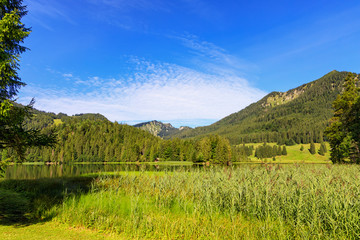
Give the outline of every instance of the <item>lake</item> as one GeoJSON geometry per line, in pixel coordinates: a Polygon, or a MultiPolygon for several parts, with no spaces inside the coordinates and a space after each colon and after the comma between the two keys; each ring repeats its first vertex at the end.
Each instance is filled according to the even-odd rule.
{"type": "Polygon", "coordinates": [[[21,164],[11,165],[7,167],[5,174],[5,179],[33,179],[46,178],[69,177],[74,177],[83,175],[88,174],[93,174],[109,172],[134,171],[171,171],[183,169],[189,169],[198,167],[198,165],[173,165],[175,164],[167,165],[161,164],[157,165],[149,164],[135,164],[71,164],[49,165],[37,165],[21,164]]]}

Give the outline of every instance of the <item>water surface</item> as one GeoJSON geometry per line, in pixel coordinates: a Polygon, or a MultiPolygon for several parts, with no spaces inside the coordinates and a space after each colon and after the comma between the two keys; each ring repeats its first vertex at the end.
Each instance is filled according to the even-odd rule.
{"type": "Polygon", "coordinates": [[[132,164],[71,164],[49,165],[37,165],[17,164],[8,166],[5,173],[5,178],[10,179],[34,179],[45,178],[68,177],[72,177],[81,176],[87,174],[92,174],[113,172],[130,171],[171,171],[183,169],[190,169],[196,167],[192,165],[168,165],[132,164]]]}

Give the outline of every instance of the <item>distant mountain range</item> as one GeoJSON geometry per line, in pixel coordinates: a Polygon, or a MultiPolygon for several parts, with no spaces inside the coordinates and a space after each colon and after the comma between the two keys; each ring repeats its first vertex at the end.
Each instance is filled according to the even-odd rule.
{"type": "Polygon", "coordinates": [[[307,143],[311,141],[320,142],[324,137],[324,132],[329,120],[333,116],[332,103],[336,97],[342,90],[344,80],[349,72],[339,72],[334,70],[319,79],[300,86],[285,92],[272,92],[257,102],[250,105],[244,109],[228,116],[211,125],[182,131],[174,132],[175,134],[165,136],[165,138],[171,138],[175,137],[184,138],[196,138],[211,134],[217,134],[227,137],[231,143],[236,144],[243,142],[283,142],[289,140],[299,143],[307,143]]]}
{"type": "Polygon", "coordinates": [[[169,137],[178,133],[184,130],[188,130],[192,128],[188,127],[183,127],[177,128],[173,127],[170,123],[163,123],[159,121],[153,120],[154,121],[145,122],[134,125],[133,126],[144,130],[149,132],[154,135],[157,136],[164,138],[169,137]]]}
{"type": "MultiPolygon", "coordinates": [[[[194,128],[186,127],[175,128],[169,123],[164,123],[155,120],[134,125],[134,127],[142,129],[149,132],[154,135],[165,139],[176,138],[200,138],[204,136],[217,134],[228,138],[232,144],[246,143],[251,142],[276,142],[283,143],[290,140],[297,143],[321,142],[324,138],[324,131],[330,119],[333,115],[332,104],[338,94],[342,91],[344,80],[349,72],[339,72],[334,70],[321,78],[285,92],[272,92],[257,102],[252,104],[240,111],[232,114],[208,126],[194,128]]],[[[57,123],[72,121],[72,119],[87,120],[107,120],[102,114],[78,114],[70,117],[62,113],[57,114],[34,110],[35,117],[28,121],[28,127],[40,129],[57,123]]]]}

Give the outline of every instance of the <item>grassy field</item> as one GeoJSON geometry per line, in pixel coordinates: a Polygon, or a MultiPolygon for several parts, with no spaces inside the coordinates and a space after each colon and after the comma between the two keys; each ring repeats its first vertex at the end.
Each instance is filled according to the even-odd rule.
{"type": "Polygon", "coordinates": [[[75,240],[82,239],[93,240],[97,240],[101,239],[105,240],[126,239],[124,238],[120,238],[120,236],[116,235],[103,234],[96,231],[91,230],[83,228],[74,228],[64,224],[58,223],[54,221],[39,223],[21,225],[23,224],[5,225],[0,225],[0,239],[5,240],[37,240],[41,239],[52,240],[75,240]]]}
{"type": "MultiPolygon", "coordinates": [[[[271,158],[260,160],[258,159],[253,156],[250,157],[252,163],[253,162],[262,162],[285,163],[331,163],[330,159],[330,155],[329,151],[323,156],[322,156],[317,153],[313,155],[309,153],[310,144],[295,144],[297,145],[290,146],[286,146],[287,151],[287,155],[285,156],[277,156],[275,161],[274,162],[271,158]],[[301,151],[300,150],[301,146],[303,146],[305,150],[301,151]]],[[[258,146],[264,144],[262,143],[255,143],[251,144],[246,144],[249,145],[253,145],[255,149],[258,146]]],[[[320,147],[319,143],[315,143],[316,150],[317,152],[320,147]]],[[[271,146],[272,146],[276,144],[277,143],[266,143],[271,146]]],[[[331,149],[328,143],[326,143],[327,149],[331,149]]]]}
{"type": "MultiPolygon", "coordinates": [[[[23,217],[38,221],[26,227],[17,228],[12,225],[0,224],[0,239],[11,236],[9,232],[23,236],[27,235],[36,237],[37,231],[39,239],[53,228],[63,229],[64,234],[78,234],[79,229],[92,229],[83,235],[83,239],[92,239],[85,234],[94,234],[94,238],[115,237],[129,239],[360,239],[360,203],[359,166],[345,165],[335,165],[289,164],[285,165],[263,164],[256,164],[233,167],[212,166],[201,169],[151,174],[147,172],[125,173],[115,176],[102,176],[94,178],[26,180],[4,180],[0,182],[0,188],[16,192],[14,198],[19,204],[26,198],[30,207],[23,217]]],[[[62,239],[60,233],[58,238],[48,239],[62,239]]]]}
{"type": "Polygon", "coordinates": [[[359,167],[355,166],[301,165],[282,166],[278,165],[260,165],[241,168],[211,168],[204,170],[166,174],[162,176],[138,175],[127,175],[114,178],[99,178],[93,185],[89,194],[68,198],[58,210],[57,218],[62,222],[104,231],[114,232],[131,238],[170,239],[300,239],[330,239],[358,238],[360,230],[358,223],[360,219],[360,188],[357,183],[359,167]]]}

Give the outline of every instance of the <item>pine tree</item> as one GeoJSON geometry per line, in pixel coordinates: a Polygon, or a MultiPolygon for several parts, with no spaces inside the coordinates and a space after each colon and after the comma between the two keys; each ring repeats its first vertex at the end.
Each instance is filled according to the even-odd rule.
{"type": "Polygon", "coordinates": [[[327,148],[325,143],[323,141],[321,144],[323,147],[324,153],[327,153],[327,148]]]}
{"type": "Polygon", "coordinates": [[[316,152],[315,145],[313,141],[311,141],[309,151],[313,156],[316,152]]]}
{"type": "Polygon", "coordinates": [[[285,144],[282,149],[282,155],[286,156],[287,154],[287,150],[285,144]]]}
{"type": "Polygon", "coordinates": [[[319,150],[318,149],[318,154],[324,156],[325,154],[325,150],[323,146],[323,144],[321,144],[319,150]]]}
{"type": "Polygon", "coordinates": [[[304,146],[302,145],[301,144],[300,151],[303,151],[304,150],[304,146]]]}
{"type": "Polygon", "coordinates": [[[19,56],[28,49],[21,45],[26,37],[30,34],[30,29],[25,27],[21,19],[27,12],[25,8],[22,4],[22,0],[2,0],[0,3],[0,87],[0,149],[9,148],[13,148],[21,159],[24,160],[24,153],[27,148],[33,146],[52,146],[55,142],[55,135],[48,136],[41,133],[37,130],[32,129],[28,130],[24,128],[25,119],[30,117],[32,108],[34,102],[32,100],[29,105],[25,107],[16,106],[13,101],[20,87],[26,85],[21,80],[17,72],[19,69],[19,56]]]}
{"type": "Polygon", "coordinates": [[[344,82],[344,90],[336,99],[333,103],[334,115],[330,122],[330,126],[326,130],[326,134],[330,144],[331,150],[331,159],[333,163],[340,163],[345,161],[345,159],[349,157],[351,162],[360,163],[360,152],[359,148],[360,142],[360,98],[359,89],[356,85],[356,81],[353,74],[349,73],[344,82]]]}

